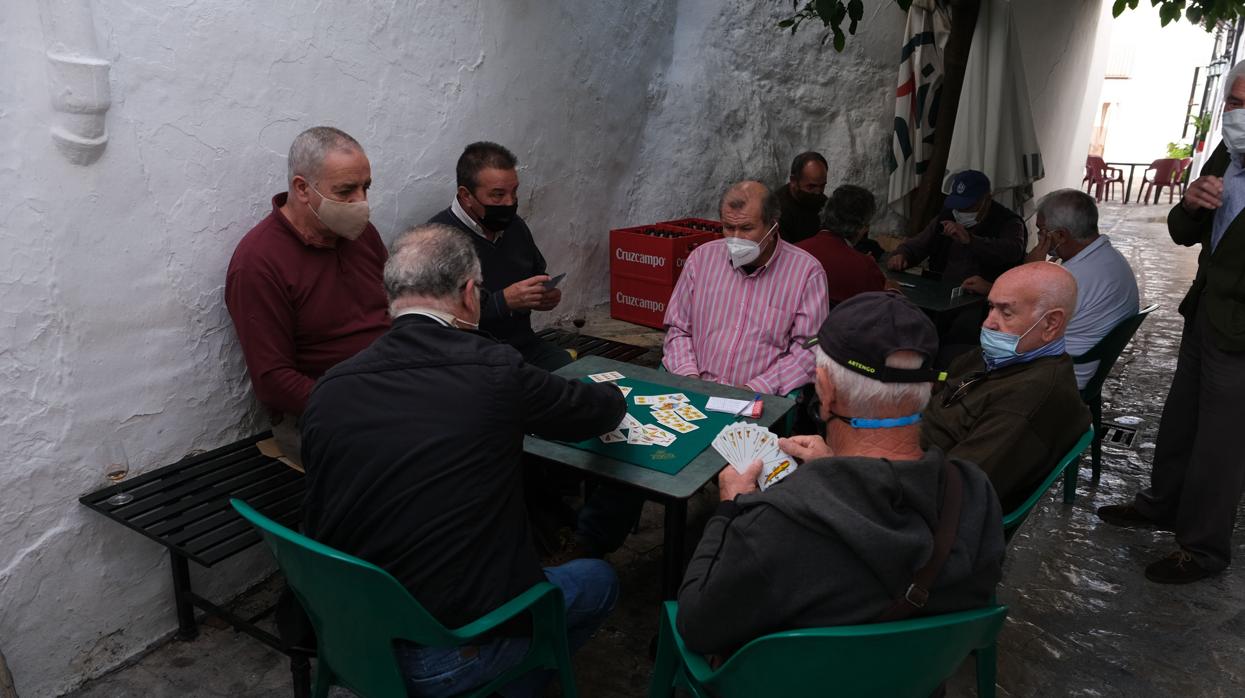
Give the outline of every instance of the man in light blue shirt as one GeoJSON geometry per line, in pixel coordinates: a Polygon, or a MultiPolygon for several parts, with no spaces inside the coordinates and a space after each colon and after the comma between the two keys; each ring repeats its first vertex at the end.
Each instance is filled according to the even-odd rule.
{"type": "MultiPolygon", "coordinates": [[[[1076,309],[1066,329],[1066,351],[1074,357],[1086,353],[1121,322],[1139,312],[1139,293],[1134,273],[1122,254],[1112,246],[1108,237],[1098,233],[1098,214],[1094,198],[1083,192],[1073,189],[1062,189],[1047,195],[1039,204],[1036,216],[1039,240],[1026,261],[1040,261],[1048,256],[1057,257],[1076,279],[1078,292],[1076,309]]],[[[1074,365],[1078,389],[1083,389],[1093,376],[1098,367],[1098,362],[1074,365]]]]}

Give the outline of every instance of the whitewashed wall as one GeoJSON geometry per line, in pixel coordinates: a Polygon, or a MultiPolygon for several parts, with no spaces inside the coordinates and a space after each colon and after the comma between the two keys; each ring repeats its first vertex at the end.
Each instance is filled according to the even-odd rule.
{"type": "MultiPolygon", "coordinates": [[[[1013,2],[1016,26],[1021,34],[1021,47],[1034,122],[1046,169],[1046,177],[1034,185],[1037,198],[1055,189],[1080,186],[1101,86],[1107,47],[1115,27],[1110,13],[1111,3],[1103,0],[1059,0],[1053,3],[1013,2]]],[[[1036,243],[1035,235],[1029,241],[1036,243]]]]}
{"type": "MultiPolygon", "coordinates": [[[[173,630],[168,562],[161,548],[79,506],[75,498],[103,484],[91,446],[109,434],[122,433],[138,472],[255,432],[260,425],[221,292],[226,264],[237,240],[269,210],[269,198],[284,188],[284,151],[297,131],[321,123],[336,125],[358,137],[373,160],[373,219],[386,239],[448,205],[455,158],[466,142],[486,137],[509,145],[522,158],[522,207],[554,269],[568,271],[566,313],[606,299],[604,232],[615,225],[712,210],[723,183],[746,174],[780,181],[791,156],[807,147],[821,148],[832,159],[832,181],[861,181],[881,191],[900,12],[885,3],[840,56],[820,46],[815,31],[791,37],[773,28],[784,3],[703,0],[559,1],[348,3],[171,2],[152,0],[48,0],[7,4],[0,16],[0,57],[7,69],[0,83],[0,444],[0,642],[24,698],[55,695],[119,663],[173,630]],[[52,141],[51,128],[67,125],[88,131],[100,114],[68,114],[51,108],[62,74],[49,72],[49,39],[69,31],[84,11],[101,60],[88,63],[111,91],[106,144],[92,165],[71,164],[52,141]]],[[[222,598],[268,573],[270,563],[259,549],[195,579],[210,596],[222,598]]]]}

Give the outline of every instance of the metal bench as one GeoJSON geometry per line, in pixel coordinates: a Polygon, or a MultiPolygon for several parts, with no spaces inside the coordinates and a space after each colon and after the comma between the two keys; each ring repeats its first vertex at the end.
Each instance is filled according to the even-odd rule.
{"type": "Polygon", "coordinates": [[[579,357],[590,356],[597,356],[653,368],[660,362],[660,350],[615,341],[592,336],[568,332],[554,328],[547,328],[536,333],[539,338],[566,349],[573,349],[579,357]]]}
{"type": "Polygon", "coordinates": [[[208,568],[260,542],[259,534],[229,506],[229,499],[236,496],[283,525],[298,529],[305,489],[304,476],[278,460],[262,455],[254,444],[271,436],[266,432],[206,453],[195,455],[81,497],[80,503],[168,548],[170,555],[179,640],[192,640],[199,634],[194,608],[201,609],[290,657],[296,698],[310,696],[309,659],[315,652],[285,646],[279,638],[255,625],[274,610],[269,609],[249,618],[240,617],[195,593],[190,585],[189,560],[208,568]],[[105,500],[122,490],[135,496],[130,503],[114,507],[105,500]]]}

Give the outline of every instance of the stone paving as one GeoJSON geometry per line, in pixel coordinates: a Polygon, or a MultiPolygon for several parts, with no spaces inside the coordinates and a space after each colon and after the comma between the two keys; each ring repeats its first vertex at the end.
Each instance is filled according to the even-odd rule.
{"type": "MultiPolygon", "coordinates": [[[[1137,333],[1104,389],[1104,421],[1137,430],[1131,447],[1105,447],[1102,483],[1089,487],[1087,462],[1075,504],[1064,506],[1055,493],[1040,505],[1011,545],[998,598],[1011,608],[999,645],[999,696],[1237,696],[1245,693],[1245,575],[1233,569],[1213,579],[1182,587],[1163,587],[1144,580],[1143,565],[1167,553],[1174,545],[1171,534],[1115,529],[1100,523],[1092,513],[1097,506],[1125,500],[1146,483],[1158,420],[1173,369],[1183,321],[1175,310],[1196,269],[1196,251],[1171,244],[1164,223],[1167,206],[1103,206],[1101,228],[1129,260],[1138,276],[1143,304],[1161,304],[1137,333]]],[[[233,631],[208,627],[194,643],[168,642],[127,667],[87,684],[73,695],[82,698],[124,698],[132,696],[289,696],[288,666],[282,656],[233,631]]],[[[580,691],[586,697],[618,698],[645,695],[650,671],[649,640],[655,634],[661,533],[659,510],[649,505],[638,532],[611,560],[619,570],[624,592],[618,609],[601,631],[575,658],[580,691]]],[[[655,336],[607,319],[600,309],[589,315],[585,333],[652,345],[655,336]]],[[[970,661],[950,683],[949,696],[974,696],[970,661]]],[[[247,595],[238,604],[260,607],[273,596],[274,581],[247,595]]],[[[706,492],[691,507],[693,519],[702,521],[713,504],[713,492],[706,492]]],[[[1245,536],[1238,536],[1237,559],[1245,559],[1245,536]]]]}

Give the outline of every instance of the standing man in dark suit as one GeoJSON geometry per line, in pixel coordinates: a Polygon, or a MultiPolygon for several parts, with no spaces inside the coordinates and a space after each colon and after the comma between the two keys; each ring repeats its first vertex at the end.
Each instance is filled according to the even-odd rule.
{"type": "Polygon", "coordinates": [[[561,290],[547,286],[546,263],[525,221],[517,215],[518,193],[517,159],[507,148],[492,142],[482,141],[468,145],[458,160],[456,168],[457,190],[450,207],[433,216],[429,222],[450,225],[470,235],[483,268],[485,296],[480,328],[516,348],[528,363],[551,371],[570,363],[572,357],[564,350],[535,336],[531,323],[531,311],[552,311],[561,301],[561,290]]]}
{"type": "Polygon", "coordinates": [[[1175,531],[1178,549],[1146,567],[1146,578],[1159,583],[1189,583],[1220,572],[1229,564],[1234,519],[1245,484],[1245,457],[1237,436],[1242,414],[1240,402],[1245,391],[1245,215],[1245,104],[1245,62],[1238,63],[1228,75],[1223,115],[1223,141],[1168,216],[1169,233],[1175,243],[1186,246],[1201,244],[1198,273],[1179,309],[1186,320],[1175,374],[1164,407],[1157,437],[1150,487],[1137,494],[1132,504],[1104,506],[1097,513],[1106,522],[1123,526],[1160,528],[1175,531]]]}

